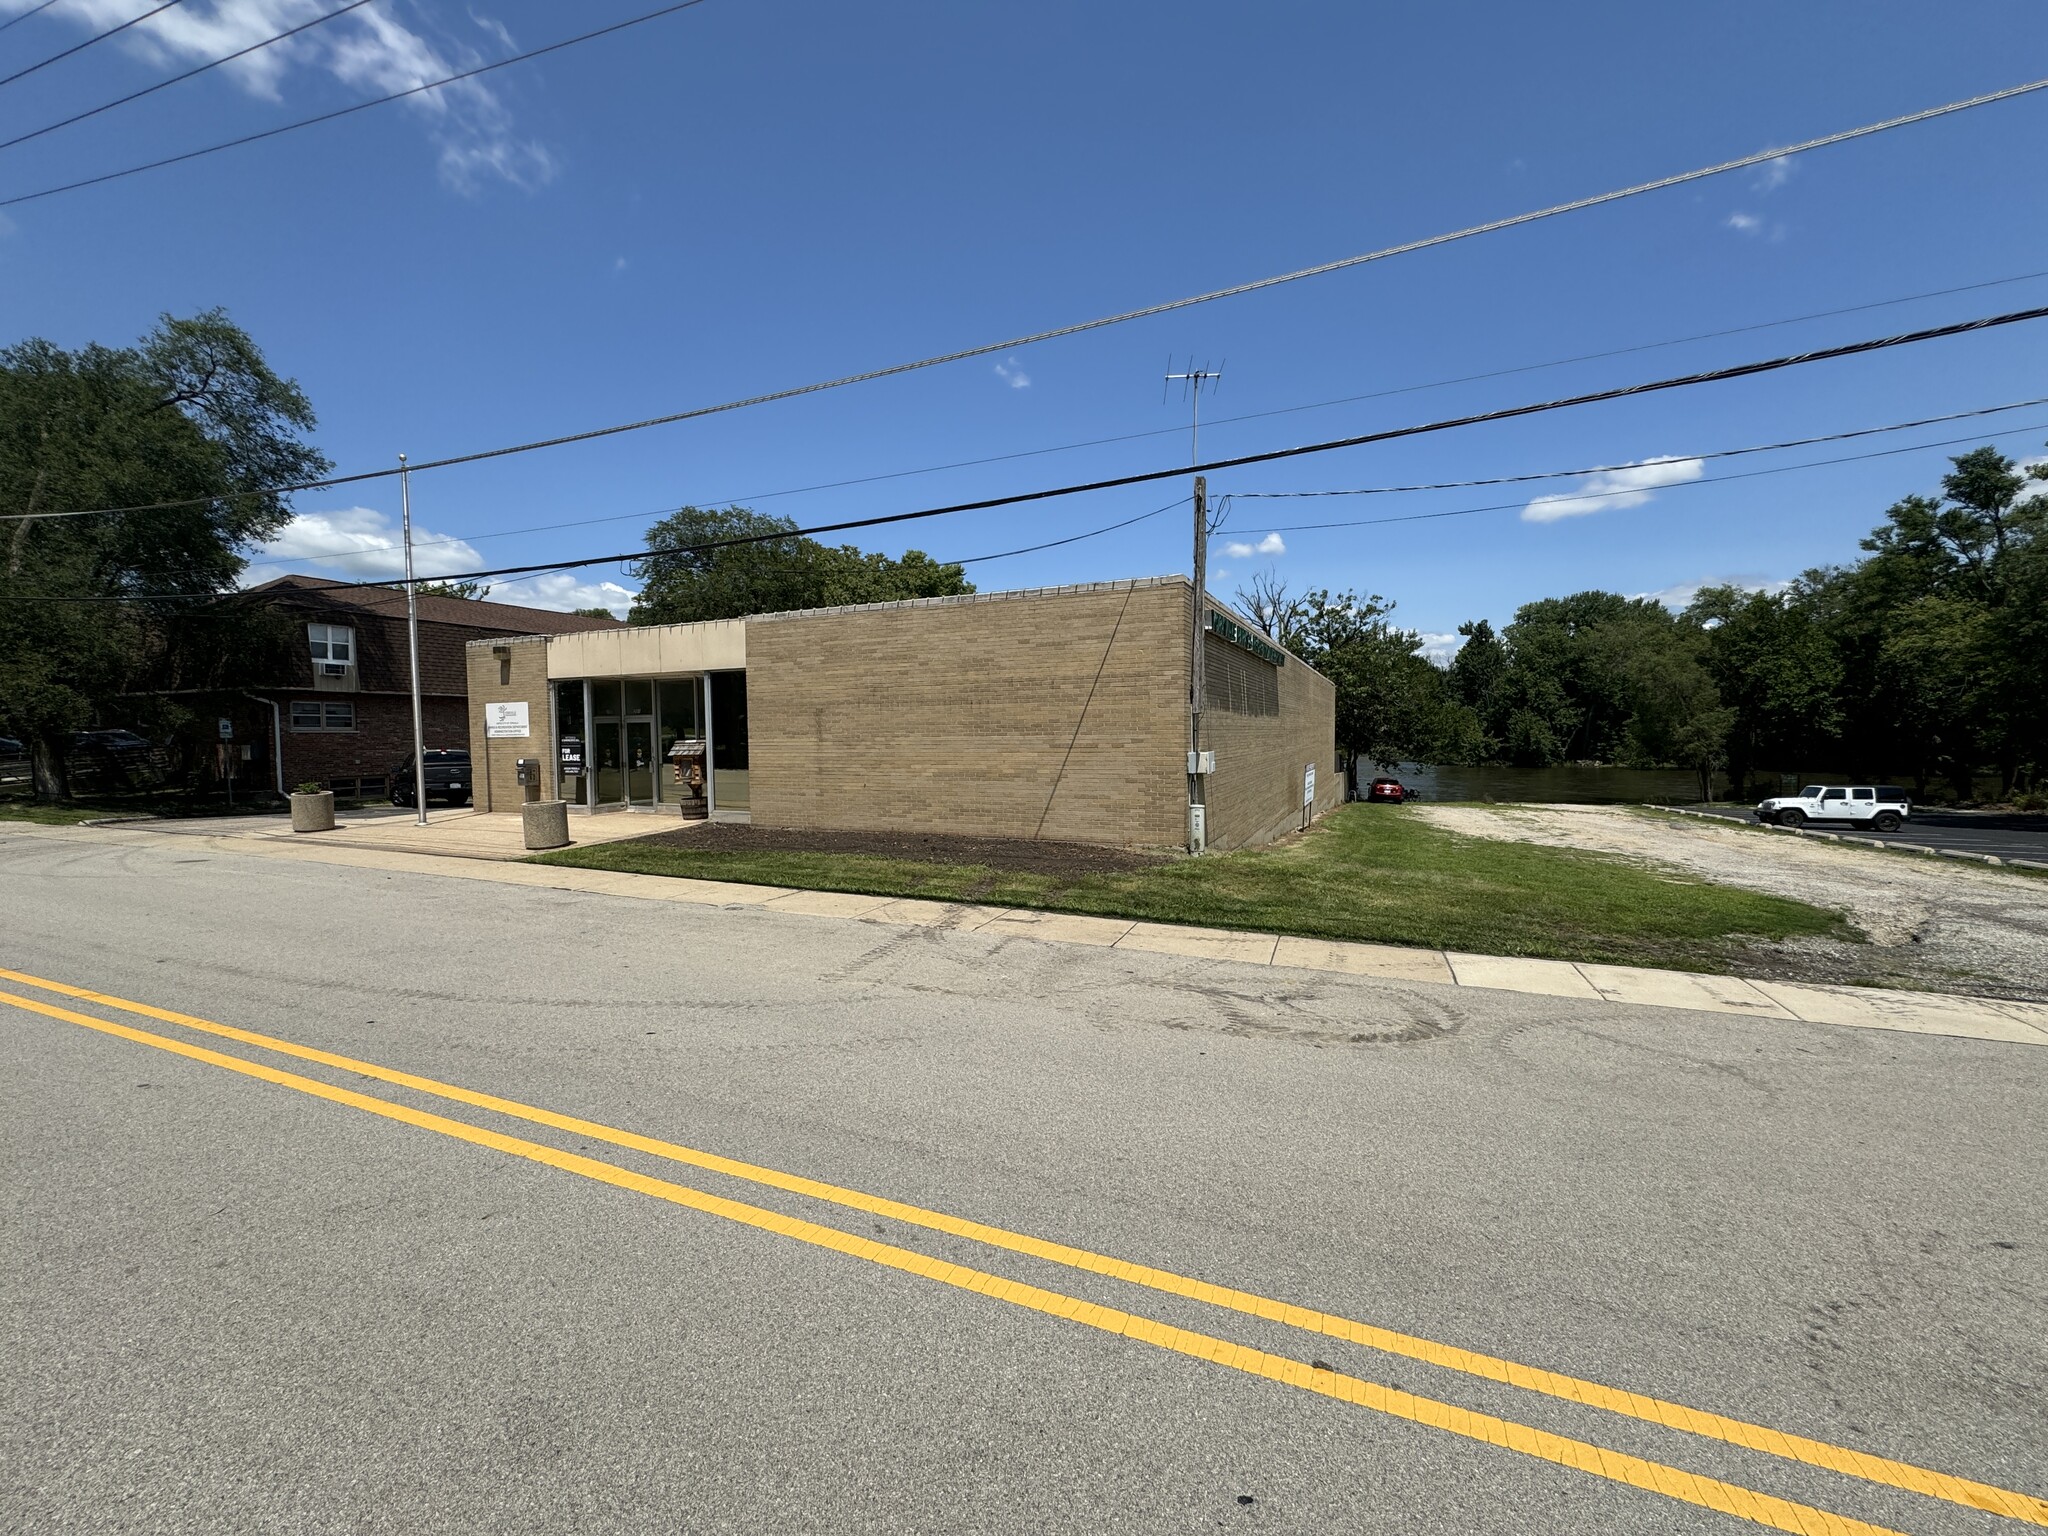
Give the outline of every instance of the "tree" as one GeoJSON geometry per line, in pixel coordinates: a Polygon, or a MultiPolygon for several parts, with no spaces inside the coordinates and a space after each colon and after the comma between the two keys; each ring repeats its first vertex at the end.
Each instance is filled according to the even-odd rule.
{"type": "Polygon", "coordinates": [[[1443,673],[1423,656],[1421,636],[1387,622],[1393,605],[1377,595],[1362,597],[1350,591],[1334,595],[1326,589],[1307,592],[1298,602],[1294,641],[1299,655],[1331,681],[1336,689],[1336,739],[1341,752],[1382,764],[1441,759],[1445,742],[1465,747],[1477,730],[1476,719],[1448,694],[1443,673]]]}
{"type": "Polygon", "coordinates": [[[1239,587],[1235,594],[1236,603],[1254,623],[1284,648],[1294,649],[1304,614],[1304,600],[1289,598],[1287,583],[1270,568],[1264,572],[1255,574],[1247,587],[1239,587]]]}
{"type": "Polygon", "coordinates": [[[277,533],[291,514],[285,497],[266,488],[317,477],[331,465],[301,437],[314,426],[313,410],[296,384],[274,374],[251,339],[217,309],[184,319],[167,316],[133,348],[86,347],[75,354],[37,338],[0,351],[0,512],[19,516],[153,503],[193,503],[118,514],[58,518],[22,517],[8,525],[0,591],[0,723],[29,746],[37,799],[65,799],[70,736],[120,697],[148,686],[234,684],[237,667],[255,658],[274,635],[261,614],[217,599],[233,590],[249,547],[277,533]]]}
{"type": "Polygon", "coordinates": [[[913,549],[897,559],[847,546],[829,546],[797,534],[795,522],[735,506],[719,510],[685,507],[649,527],[645,538],[650,552],[636,564],[642,588],[630,614],[633,624],[661,624],[744,617],[751,614],[972,593],[959,564],[942,564],[913,549]]]}
{"type": "Polygon", "coordinates": [[[611,609],[599,605],[585,608],[571,609],[572,616],[599,619],[611,619],[616,617],[611,609]]]}

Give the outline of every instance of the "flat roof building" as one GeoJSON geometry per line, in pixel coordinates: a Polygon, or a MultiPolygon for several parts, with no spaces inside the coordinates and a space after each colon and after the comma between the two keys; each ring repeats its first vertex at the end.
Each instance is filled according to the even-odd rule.
{"type": "MultiPolygon", "coordinates": [[[[1192,583],[1168,577],[769,614],[720,621],[474,641],[467,646],[471,745],[479,808],[510,810],[522,801],[517,760],[538,759],[541,792],[586,813],[615,810],[745,819],[773,827],[938,833],[1168,847],[1190,842],[1190,676],[1195,617],[1192,583]]],[[[1206,846],[1223,849],[1272,840],[1341,802],[1331,683],[1210,595],[1204,604],[1202,747],[1215,761],[1200,780],[1206,846]]]]}

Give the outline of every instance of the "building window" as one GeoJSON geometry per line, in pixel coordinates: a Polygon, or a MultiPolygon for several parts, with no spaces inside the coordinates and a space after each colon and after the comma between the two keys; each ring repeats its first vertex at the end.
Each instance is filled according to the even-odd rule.
{"type": "Polygon", "coordinates": [[[351,665],[354,660],[352,627],[321,623],[309,623],[307,627],[311,659],[316,663],[351,665]]]}
{"type": "Polygon", "coordinates": [[[356,729],[355,707],[352,701],[316,700],[298,700],[290,704],[290,724],[294,732],[324,731],[352,731],[356,729]]]}

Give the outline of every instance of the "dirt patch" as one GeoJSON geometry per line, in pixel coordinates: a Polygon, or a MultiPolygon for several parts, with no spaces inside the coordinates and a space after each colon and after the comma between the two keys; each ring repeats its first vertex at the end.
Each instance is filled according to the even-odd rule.
{"type": "Polygon", "coordinates": [[[1075,878],[1091,874],[1121,873],[1170,861],[1171,855],[1079,843],[905,833],[777,829],[737,823],[716,822],[636,840],[694,852],[736,854],[777,853],[855,855],[945,865],[984,867],[999,871],[1075,878]]]}
{"type": "Polygon", "coordinates": [[[1416,808],[1432,825],[1466,835],[1619,855],[1679,875],[1757,891],[1843,912],[1869,942],[1863,946],[1819,938],[1749,943],[1742,968],[1750,974],[1789,980],[1848,981],[1962,990],[2029,1000],[2048,1000],[2048,882],[1963,864],[1790,837],[1702,818],[1667,816],[1615,807],[1531,805],[1495,808],[1442,806],[1416,808]]]}

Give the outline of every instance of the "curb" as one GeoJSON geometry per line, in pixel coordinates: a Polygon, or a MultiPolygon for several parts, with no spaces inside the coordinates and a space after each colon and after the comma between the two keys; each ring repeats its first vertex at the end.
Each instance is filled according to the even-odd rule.
{"type": "Polygon", "coordinates": [[[2048,862],[2004,857],[1961,850],[1892,843],[1875,837],[1788,827],[1767,823],[1737,821],[1729,817],[1685,808],[1643,803],[1644,809],[1710,821],[1721,825],[1742,827],[1752,830],[1851,844],[1899,854],[1946,858],[1992,866],[2048,872],[2048,862]]]}

